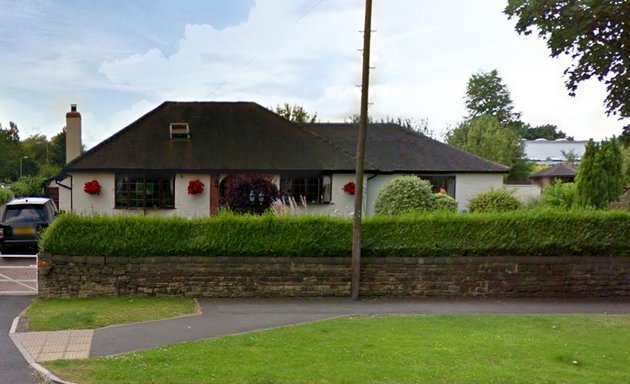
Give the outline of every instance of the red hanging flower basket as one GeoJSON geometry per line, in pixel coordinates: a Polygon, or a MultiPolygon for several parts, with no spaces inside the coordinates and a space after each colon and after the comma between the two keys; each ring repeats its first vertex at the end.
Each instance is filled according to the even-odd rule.
{"type": "Polygon", "coordinates": [[[356,190],[356,187],[354,182],[348,182],[343,186],[342,190],[347,193],[351,195],[354,195],[356,190]]]}
{"type": "Polygon", "coordinates": [[[94,195],[99,195],[101,191],[101,187],[98,181],[97,180],[93,180],[84,183],[84,191],[89,194],[94,195]]]}
{"type": "Polygon", "coordinates": [[[198,179],[194,179],[196,180],[190,180],[188,186],[188,194],[193,195],[202,193],[204,189],[204,184],[198,179]]]}

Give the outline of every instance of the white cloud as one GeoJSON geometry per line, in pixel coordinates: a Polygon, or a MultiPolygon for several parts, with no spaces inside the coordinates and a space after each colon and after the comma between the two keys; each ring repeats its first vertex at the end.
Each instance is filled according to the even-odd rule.
{"type": "MultiPolygon", "coordinates": [[[[182,26],[178,43],[167,51],[159,45],[139,49],[124,45],[122,37],[88,29],[72,43],[55,39],[46,50],[49,59],[21,55],[0,74],[1,83],[36,91],[45,90],[43,107],[36,109],[25,99],[9,103],[10,95],[0,93],[0,121],[7,116],[28,116],[30,127],[47,126],[50,131],[57,130],[70,103],[78,102],[84,117],[85,142],[92,146],[136,119],[165,100],[249,100],[268,107],[284,102],[299,103],[325,120],[341,120],[359,110],[361,63],[363,1],[323,1],[313,10],[314,0],[258,0],[245,22],[219,30],[208,24],[191,24],[182,26]],[[114,90],[125,97],[125,102],[107,103],[95,96],[95,91],[114,90]],[[19,80],[11,72],[21,73],[19,80]]],[[[551,59],[543,40],[533,36],[519,36],[503,12],[504,0],[446,0],[430,3],[413,0],[392,0],[375,3],[373,20],[371,90],[371,114],[377,117],[400,116],[429,118],[430,129],[440,132],[461,120],[465,113],[463,100],[467,79],[478,70],[497,69],[511,91],[516,110],[521,111],[525,121],[534,124],[551,123],[578,139],[591,137],[600,138],[620,132],[622,123],[605,116],[602,105],[605,95],[602,84],[583,84],[576,98],[568,98],[561,75],[567,61],[551,59]]],[[[35,52],[50,40],[39,41],[35,35],[28,48],[35,52]]],[[[35,12],[24,12],[38,18],[35,12]]]]}

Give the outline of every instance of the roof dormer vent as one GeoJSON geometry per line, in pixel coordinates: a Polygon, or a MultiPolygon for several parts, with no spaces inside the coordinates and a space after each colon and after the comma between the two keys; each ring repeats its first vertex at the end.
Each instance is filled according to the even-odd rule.
{"type": "Polygon", "coordinates": [[[189,127],[188,123],[171,123],[170,126],[170,136],[171,140],[185,140],[190,139],[190,134],[189,127]]]}

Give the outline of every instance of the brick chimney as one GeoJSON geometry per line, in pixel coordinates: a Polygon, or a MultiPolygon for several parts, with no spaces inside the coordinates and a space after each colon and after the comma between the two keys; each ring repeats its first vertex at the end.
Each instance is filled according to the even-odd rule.
{"type": "Polygon", "coordinates": [[[71,110],[66,113],[66,164],[73,160],[81,154],[82,147],[81,138],[81,116],[79,112],[77,112],[77,104],[71,104],[71,110]]]}

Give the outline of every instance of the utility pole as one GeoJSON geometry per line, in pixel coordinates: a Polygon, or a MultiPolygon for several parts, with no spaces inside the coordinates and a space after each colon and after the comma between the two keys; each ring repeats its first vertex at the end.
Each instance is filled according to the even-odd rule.
{"type": "Polygon", "coordinates": [[[365,146],[368,116],[368,99],[370,48],[371,26],[372,0],[366,0],[363,49],[363,60],[361,94],[360,114],[356,161],[356,191],[355,196],[352,244],[352,259],[351,268],[352,272],[351,291],[352,300],[358,300],[359,296],[360,267],[361,251],[361,234],[362,212],[363,205],[365,146]]]}

